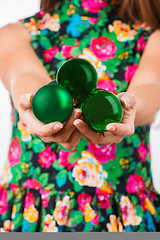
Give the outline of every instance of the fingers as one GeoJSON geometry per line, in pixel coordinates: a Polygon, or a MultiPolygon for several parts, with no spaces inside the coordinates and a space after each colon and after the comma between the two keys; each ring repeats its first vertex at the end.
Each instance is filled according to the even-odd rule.
{"type": "Polygon", "coordinates": [[[75,120],[73,124],[74,124],[79,131],[88,139],[89,139],[93,142],[97,144],[102,144],[104,139],[97,134],[98,133],[94,131],[89,127],[88,126],[88,125],[80,119],[76,120],[75,120]]]}
{"type": "Polygon", "coordinates": [[[56,142],[64,143],[67,142],[75,128],[75,126],[73,124],[74,120],[80,117],[81,113],[81,110],[79,109],[75,109],[72,114],[68,121],[65,124],[63,128],[59,133],[54,135],[54,138],[56,142]]]}
{"type": "Polygon", "coordinates": [[[31,108],[31,103],[33,96],[33,94],[29,94],[31,93],[27,94],[24,94],[20,96],[19,105],[20,108],[24,110],[31,108]]]}
{"type": "Polygon", "coordinates": [[[47,124],[45,124],[39,121],[34,115],[31,109],[25,110],[24,110],[20,108],[19,111],[20,119],[25,123],[31,134],[38,136],[42,138],[42,137],[46,137],[51,136],[51,135],[56,133],[62,129],[63,128],[63,124],[59,122],[54,122],[47,124]]]}
{"type": "Polygon", "coordinates": [[[136,100],[137,102],[135,95],[134,95],[131,93],[122,93],[120,94],[119,95],[120,99],[123,105],[124,109],[123,119],[122,119],[121,123],[112,123],[108,124],[106,128],[109,132],[121,137],[130,136],[134,133],[134,129],[135,113],[136,113],[135,109],[136,105],[136,100]]]}
{"type": "Polygon", "coordinates": [[[112,124],[114,123],[110,124],[108,124],[106,129],[111,133],[112,133],[120,137],[130,136],[133,135],[134,131],[134,125],[132,124],[128,124],[116,123],[112,124]]]}
{"type": "Polygon", "coordinates": [[[133,94],[129,92],[125,92],[127,93],[121,93],[117,96],[119,97],[122,104],[124,108],[128,109],[131,108],[135,108],[137,101],[136,96],[133,94]]]}
{"type": "Polygon", "coordinates": [[[71,150],[75,148],[79,142],[82,136],[80,132],[76,129],[75,129],[66,143],[60,143],[61,145],[67,149],[71,150]]]}

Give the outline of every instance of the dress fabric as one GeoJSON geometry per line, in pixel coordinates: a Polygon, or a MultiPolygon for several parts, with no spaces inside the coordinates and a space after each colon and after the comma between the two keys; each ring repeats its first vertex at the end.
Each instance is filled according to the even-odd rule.
{"type": "MultiPolygon", "coordinates": [[[[0,184],[0,231],[11,232],[33,232],[37,231],[42,232],[108,232],[151,232],[160,230],[160,197],[154,188],[152,180],[149,136],[150,126],[136,127],[134,135],[124,138],[119,144],[105,145],[87,143],[83,138],[74,150],[67,150],[58,143],[45,143],[38,137],[31,134],[24,123],[20,120],[11,98],[12,110],[12,118],[13,127],[11,140],[8,153],[8,160],[4,169],[0,184]]],[[[145,24],[124,23],[117,18],[118,6],[115,1],[107,0],[63,0],[55,8],[47,12],[40,11],[33,16],[21,21],[31,34],[31,44],[38,57],[47,70],[53,80],[55,78],[57,70],[66,59],[77,58],[83,58],[89,60],[95,67],[98,73],[98,87],[108,90],[116,94],[126,91],[137,68],[148,39],[153,31],[145,24]]]]}

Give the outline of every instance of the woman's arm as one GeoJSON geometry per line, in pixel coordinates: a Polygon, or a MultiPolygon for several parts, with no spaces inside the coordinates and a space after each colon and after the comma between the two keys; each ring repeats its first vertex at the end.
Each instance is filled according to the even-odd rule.
{"type": "Polygon", "coordinates": [[[49,75],[45,68],[42,64],[31,46],[30,41],[30,35],[23,25],[19,24],[10,24],[0,29],[0,77],[6,88],[7,88],[11,95],[15,106],[20,115],[20,119],[25,123],[31,133],[38,136],[45,142],[58,142],[62,144],[65,148],[71,149],[75,147],[78,143],[81,137],[80,133],[73,124],[74,120],[80,117],[81,112],[77,109],[75,110],[69,120],[64,125],[60,122],[56,122],[48,124],[44,124],[39,121],[34,115],[31,108],[31,97],[38,89],[52,80],[49,75]]]}
{"type": "Polygon", "coordinates": [[[137,100],[136,110],[135,125],[136,126],[138,126],[150,124],[155,120],[155,116],[157,112],[160,108],[160,30],[156,30],[150,37],[147,43],[145,50],[143,54],[138,68],[135,74],[134,75],[132,80],[127,91],[128,93],[132,93],[136,96],[137,100]]]}
{"type": "Polygon", "coordinates": [[[124,115],[121,123],[114,123],[108,124],[107,128],[108,132],[105,132],[105,136],[103,139],[99,136],[93,131],[81,120],[76,120],[74,123],[77,128],[80,132],[86,136],[93,142],[97,144],[108,144],[117,143],[121,141],[123,137],[132,135],[134,132],[134,126],[141,126],[151,124],[154,120],[157,112],[160,108],[160,30],[158,30],[151,35],[148,41],[142,57],[138,68],[134,76],[126,93],[119,94],[122,103],[124,108],[124,115]]]}
{"type": "Polygon", "coordinates": [[[41,87],[46,84],[51,80],[48,73],[39,60],[32,48],[30,44],[30,36],[29,32],[25,29],[23,25],[19,24],[10,24],[0,29],[0,76],[5,86],[10,93],[13,99],[14,104],[18,112],[19,105],[19,101],[20,95],[27,93],[31,93],[33,94],[41,87]]]}

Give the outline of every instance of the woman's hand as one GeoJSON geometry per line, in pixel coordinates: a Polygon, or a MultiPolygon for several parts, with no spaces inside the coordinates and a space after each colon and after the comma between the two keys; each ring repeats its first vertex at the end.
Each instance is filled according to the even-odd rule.
{"type": "Polygon", "coordinates": [[[121,122],[122,123],[112,123],[108,124],[106,128],[108,131],[104,133],[104,137],[101,136],[96,133],[98,132],[93,131],[88,125],[81,120],[79,119],[74,121],[74,124],[79,131],[83,134],[83,137],[86,141],[91,142],[97,144],[105,144],[109,145],[114,143],[118,143],[122,141],[123,137],[130,136],[134,133],[134,125],[136,109],[136,97],[132,93],[126,92],[127,93],[122,93],[118,95],[122,104],[124,111],[123,118],[121,122]]]}
{"type": "Polygon", "coordinates": [[[31,134],[35,135],[41,138],[44,142],[48,143],[53,142],[57,142],[61,144],[64,147],[68,149],[73,149],[79,142],[82,135],[81,134],[75,127],[73,124],[74,120],[78,119],[80,117],[81,113],[80,109],[75,109],[72,114],[68,121],[63,124],[59,122],[54,122],[47,124],[45,124],[39,121],[35,116],[31,108],[31,104],[33,95],[31,94],[24,94],[20,96],[19,107],[19,112],[20,120],[25,123],[27,127],[31,134]]]}

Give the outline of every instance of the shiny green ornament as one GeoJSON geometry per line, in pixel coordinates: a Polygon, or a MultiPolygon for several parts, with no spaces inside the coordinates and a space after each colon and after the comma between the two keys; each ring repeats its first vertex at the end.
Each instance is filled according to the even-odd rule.
{"type": "Polygon", "coordinates": [[[63,122],[67,120],[71,115],[73,111],[73,101],[72,97],[68,91],[62,87],[55,84],[47,84],[39,89],[35,94],[32,101],[32,109],[34,114],[39,120],[40,121],[46,124],[54,121],[63,122]]]}
{"type": "Polygon", "coordinates": [[[98,78],[96,70],[92,64],[88,61],[84,59],[74,58],[76,59],[71,59],[65,62],[60,68],[57,73],[56,79],[57,83],[67,89],[71,94],[74,100],[75,106],[80,106],[80,105],[85,99],[96,87],[98,82],[98,78]]]}
{"type": "Polygon", "coordinates": [[[123,116],[123,109],[120,101],[116,95],[111,92],[101,89],[97,89],[82,103],[81,107],[83,120],[93,129],[100,132],[102,131],[106,131],[106,127],[109,123],[116,122],[120,122],[123,116]]]}

